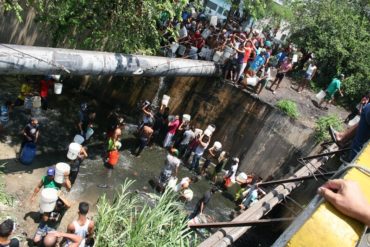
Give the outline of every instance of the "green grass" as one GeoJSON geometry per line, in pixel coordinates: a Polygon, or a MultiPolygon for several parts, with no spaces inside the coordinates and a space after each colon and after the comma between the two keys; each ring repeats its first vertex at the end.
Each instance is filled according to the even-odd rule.
{"type": "Polygon", "coordinates": [[[6,193],[5,189],[5,185],[4,184],[2,181],[4,181],[3,175],[3,171],[6,163],[0,165],[0,204],[8,206],[13,206],[14,204],[14,198],[6,193]]]}
{"type": "Polygon", "coordinates": [[[288,100],[280,100],[276,103],[276,107],[278,108],[289,116],[295,119],[297,119],[299,116],[299,111],[298,111],[296,103],[292,101],[288,100]]]}
{"type": "Polygon", "coordinates": [[[319,118],[316,122],[316,126],[315,131],[316,131],[315,138],[318,143],[324,141],[326,141],[330,140],[330,135],[328,131],[328,127],[331,126],[336,130],[339,131],[343,130],[343,126],[342,122],[338,116],[334,115],[327,115],[329,116],[324,116],[319,118]]]}
{"type": "Polygon", "coordinates": [[[132,185],[133,181],[125,181],[112,203],[107,199],[105,195],[100,198],[97,206],[98,210],[96,221],[96,239],[95,246],[126,247],[134,247],[138,246],[142,247],[151,246],[196,246],[196,241],[191,233],[187,228],[187,222],[180,203],[176,201],[176,195],[170,190],[166,191],[162,196],[150,195],[154,202],[153,204],[144,199],[137,193],[129,191],[129,187],[132,185]]]}

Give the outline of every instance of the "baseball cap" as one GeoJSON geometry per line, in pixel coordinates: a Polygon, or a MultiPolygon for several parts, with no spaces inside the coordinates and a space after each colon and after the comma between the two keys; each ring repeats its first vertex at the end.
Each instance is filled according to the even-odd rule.
{"type": "Polygon", "coordinates": [[[174,156],[178,157],[179,153],[179,151],[177,149],[173,148],[172,147],[171,152],[174,156]]]}
{"type": "Polygon", "coordinates": [[[48,168],[47,173],[48,176],[54,176],[55,174],[55,169],[53,168],[48,168]]]}

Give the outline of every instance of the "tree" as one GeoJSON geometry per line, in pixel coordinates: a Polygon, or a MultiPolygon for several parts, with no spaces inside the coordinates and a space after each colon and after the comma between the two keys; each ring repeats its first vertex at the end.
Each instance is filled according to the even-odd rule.
{"type": "Polygon", "coordinates": [[[316,82],[319,86],[324,87],[331,81],[331,79],[341,73],[345,74],[347,78],[343,85],[346,96],[346,102],[356,103],[363,93],[369,90],[370,82],[370,25],[369,19],[365,12],[359,10],[370,5],[364,5],[364,1],[330,0],[325,1],[307,0],[294,2],[293,7],[295,18],[291,25],[292,34],[291,39],[295,44],[310,52],[313,52],[320,71],[316,82]]]}
{"type": "Polygon", "coordinates": [[[19,21],[21,22],[22,20],[21,13],[23,10],[23,9],[19,3],[19,1],[17,0],[0,0],[0,13],[4,14],[5,13],[10,12],[14,12],[18,20],[19,21]]]}

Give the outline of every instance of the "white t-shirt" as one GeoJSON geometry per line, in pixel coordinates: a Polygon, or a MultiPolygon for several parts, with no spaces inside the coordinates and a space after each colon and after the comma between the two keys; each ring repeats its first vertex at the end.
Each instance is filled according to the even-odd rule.
{"type": "Polygon", "coordinates": [[[208,146],[208,144],[204,147],[200,144],[198,144],[197,148],[195,150],[195,154],[199,156],[203,155],[203,154],[205,150],[208,146]]]}
{"type": "Polygon", "coordinates": [[[190,129],[188,130],[186,130],[183,135],[183,139],[180,144],[182,145],[186,145],[190,143],[190,141],[192,141],[195,137],[195,133],[190,129]]]}
{"type": "Polygon", "coordinates": [[[178,166],[179,168],[179,166],[181,162],[181,160],[174,156],[170,154],[169,153],[166,157],[166,168],[164,169],[169,170],[170,170],[174,171],[178,166]]]}

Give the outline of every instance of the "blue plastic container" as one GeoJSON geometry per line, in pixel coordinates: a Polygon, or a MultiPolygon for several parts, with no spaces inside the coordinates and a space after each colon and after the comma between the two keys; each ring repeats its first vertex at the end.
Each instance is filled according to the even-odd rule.
{"type": "Polygon", "coordinates": [[[26,143],[20,155],[20,162],[25,165],[31,165],[35,157],[36,153],[36,144],[32,143],[26,143]]]}

